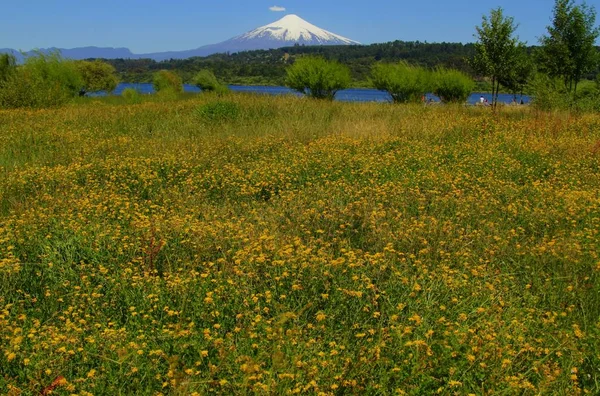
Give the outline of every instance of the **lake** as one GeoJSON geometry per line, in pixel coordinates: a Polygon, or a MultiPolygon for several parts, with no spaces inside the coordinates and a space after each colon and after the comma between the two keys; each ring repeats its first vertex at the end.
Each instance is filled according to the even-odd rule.
{"type": "MultiPolygon", "coordinates": [[[[391,102],[391,97],[387,92],[374,89],[353,88],[339,91],[335,97],[336,100],[350,102],[391,102]]],[[[295,95],[300,96],[300,94],[286,87],[274,86],[250,86],[230,85],[229,88],[235,92],[246,92],[273,95],[295,95]]],[[[127,88],[133,88],[144,94],[155,93],[151,83],[120,83],[114,92],[115,95],[120,95],[123,90],[127,88]]],[[[492,95],[488,93],[474,93],[468,98],[468,103],[473,104],[477,103],[482,95],[491,103],[492,95]]],[[[511,103],[513,99],[513,95],[509,94],[499,94],[498,102],[505,103],[511,103]]],[[[184,84],[184,92],[200,92],[201,90],[194,85],[184,84]]],[[[433,95],[428,93],[427,98],[437,102],[440,99],[433,95]]],[[[522,98],[524,103],[530,103],[530,98],[524,94],[522,98]]],[[[520,102],[521,96],[517,95],[517,101],[520,102]]]]}

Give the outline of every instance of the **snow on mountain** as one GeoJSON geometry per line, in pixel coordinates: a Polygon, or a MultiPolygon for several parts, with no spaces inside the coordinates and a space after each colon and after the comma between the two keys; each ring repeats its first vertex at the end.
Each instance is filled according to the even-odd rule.
{"type": "Polygon", "coordinates": [[[272,40],[285,42],[286,45],[298,43],[300,44],[321,45],[343,45],[360,44],[360,43],[320,28],[304,20],[296,15],[290,14],[275,22],[258,28],[249,32],[232,39],[237,41],[250,40],[272,40]]]}
{"type": "MultiPolygon", "coordinates": [[[[293,14],[288,15],[277,21],[220,43],[200,47],[192,50],[142,54],[134,54],[125,48],[105,48],[89,47],[69,49],[57,49],[63,57],[73,59],[100,58],[127,58],[131,59],[150,58],[158,61],[170,59],[184,59],[197,56],[206,56],[218,53],[230,53],[253,50],[265,50],[297,45],[359,45],[360,43],[320,28],[293,14]]],[[[0,53],[5,52],[17,52],[9,49],[0,49],[0,53]]],[[[17,53],[17,57],[21,60],[22,56],[17,53]]],[[[42,49],[43,52],[49,51],[42,49]]]]}

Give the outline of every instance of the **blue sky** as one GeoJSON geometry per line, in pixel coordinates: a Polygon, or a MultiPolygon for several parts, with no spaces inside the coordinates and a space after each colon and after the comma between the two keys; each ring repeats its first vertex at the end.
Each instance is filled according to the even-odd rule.
{"type": "MultiPolygon", "coordinates": [[[[354,0],[213,0],[174,0],[170,1],[148,0],[19,0],[15,1],[3,1],[0,17],[0,48],[12,48],[24,50],[52,47],[71,48],[85,46],[127,47],[136,53],[191,49],[225,40],[252,29],[272,22],[289,13],[293,13],[322,28],[366,44],[393,40],[439,42],[472,42],[475,26],[480,24],[482,15],[499,6],[519,24],[518,35],[530,44],[537,44],[537,38],[544,34],[550,21],[554,0],[392,0],[376,1],[354,0]],[[271,6],[286,8],[282,13],[269,10],[271,6]]],[[[588,4],[600,9],[600,0],[588,0],[588,4]]]]}

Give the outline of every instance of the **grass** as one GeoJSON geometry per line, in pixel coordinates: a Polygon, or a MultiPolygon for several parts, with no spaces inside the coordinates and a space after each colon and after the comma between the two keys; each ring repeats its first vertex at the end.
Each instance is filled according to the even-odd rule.
{"type": "Polygon", "coordinates": [[[538,113],[531,109],[506,109],[495,115],[485,109],[444,106],[434,107],[325,102],[297,98],[239,95],[199,95],[176,101],[144,96],[141,104],[128,105],[116,98],[87,100],[61,109],[0,112],[0,394],[206,394],[501,394],[598,394],[600,390],[600,273],[599,116],[538,113]]]}

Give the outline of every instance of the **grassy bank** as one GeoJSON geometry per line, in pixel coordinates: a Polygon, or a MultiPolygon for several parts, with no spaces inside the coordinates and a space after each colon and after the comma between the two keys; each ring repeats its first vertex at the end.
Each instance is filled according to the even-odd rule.
{"type": "Polygon", "coordinates": [[[600,116],[536,113],[531,109],[507,109],[495,116],[488,109],[323,102],[287,97],[201,95],[174,101],[146,98],[144,104],[128,105],[118,98],[92,99],[63,109],[32,111],[0,111],[0,394],[38,394],[53,388],[55,394],[388,394],[571,394],[600,392],[600,287],[599,283],[600,179],[600,116]]]}

